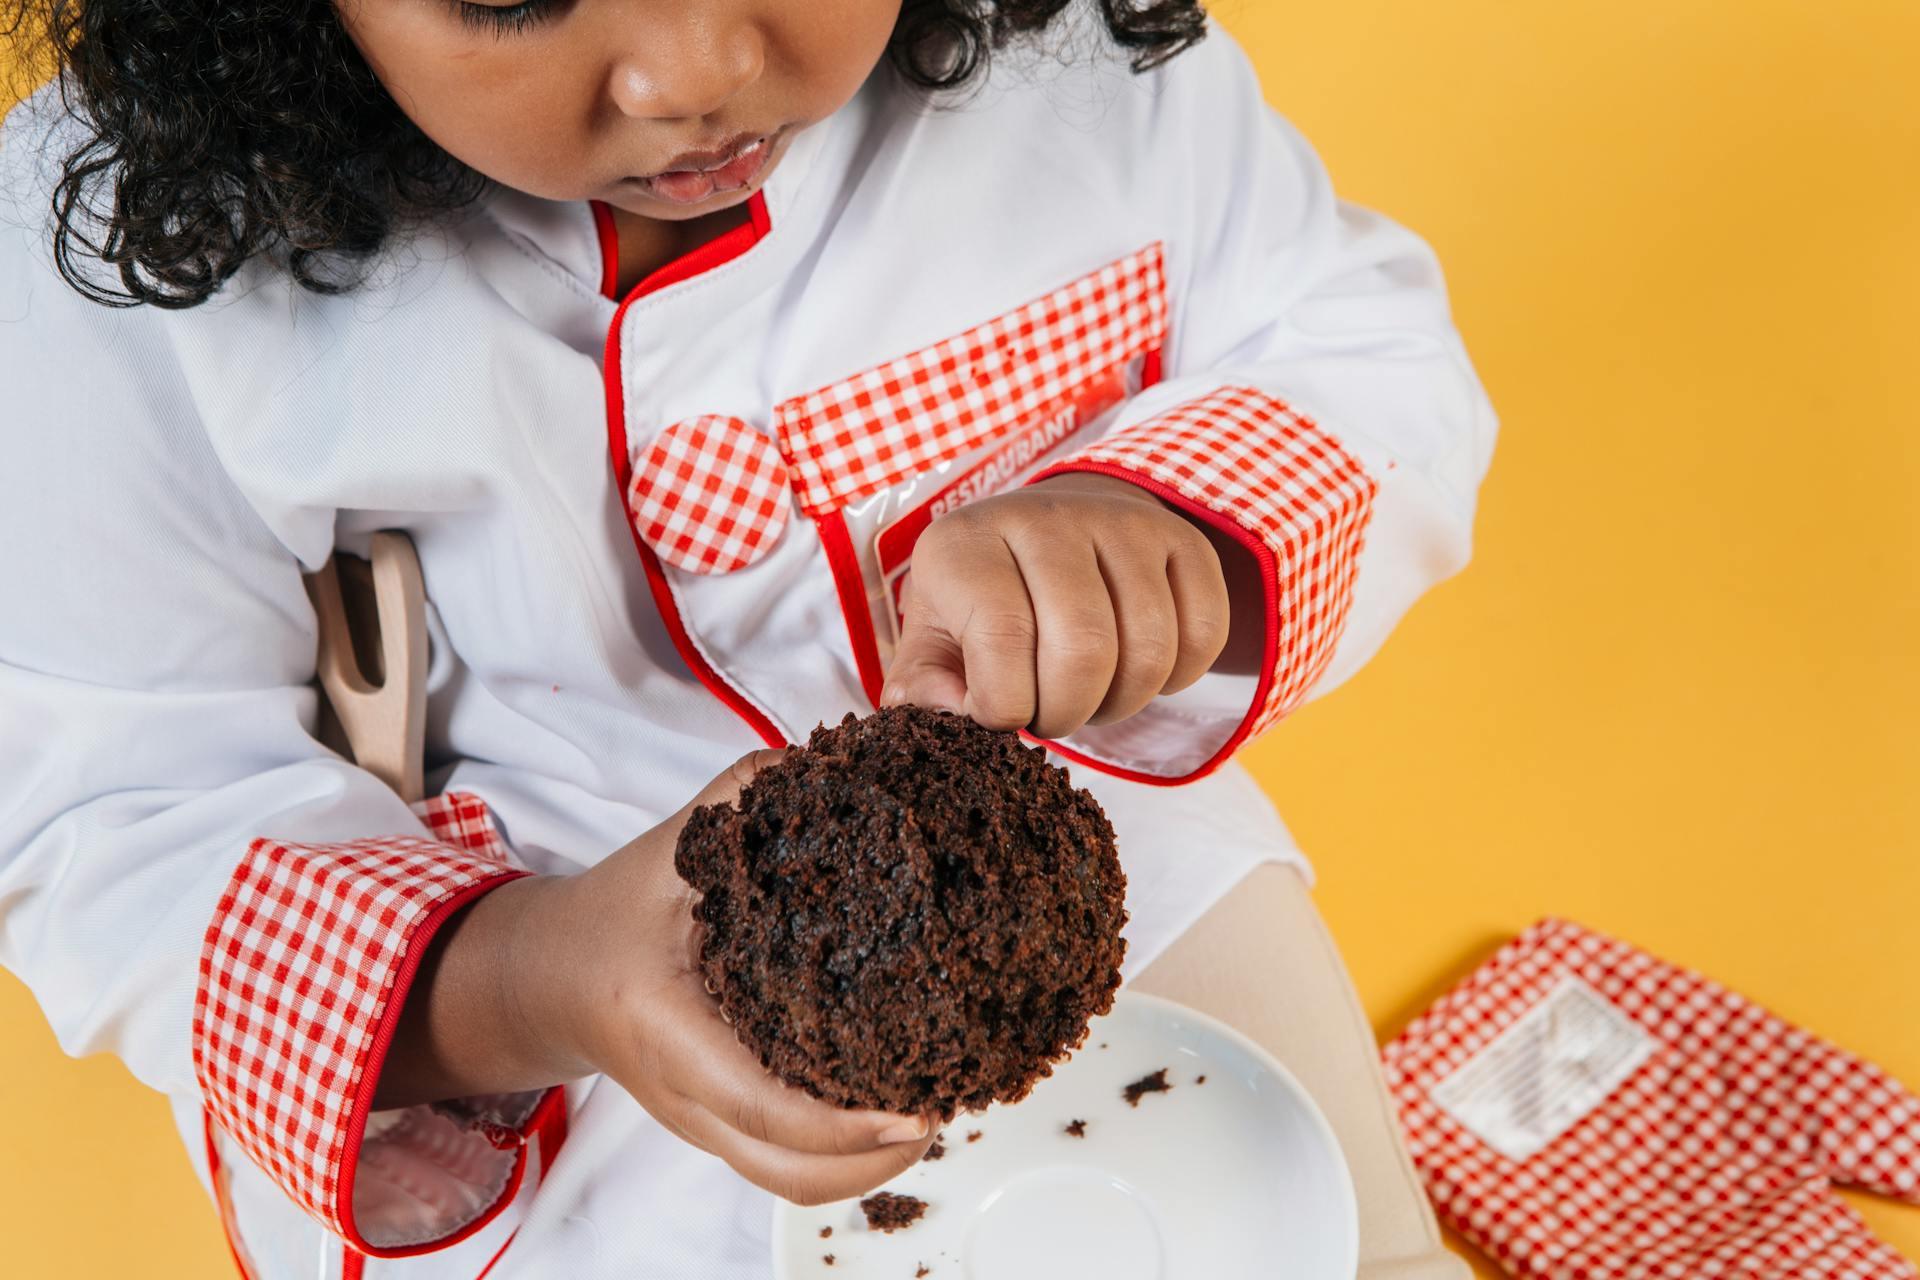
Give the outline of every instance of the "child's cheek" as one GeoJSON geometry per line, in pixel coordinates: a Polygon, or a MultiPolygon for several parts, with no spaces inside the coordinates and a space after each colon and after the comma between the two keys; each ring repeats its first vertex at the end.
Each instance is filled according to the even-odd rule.
{"type": "Polygon", "coordinates": [[[344,27],[391,98],[421,132],[459,161],[501,185],[552,199],[580,199],[592,194],[596,175],[590,122],[596,119],[595,103],[604,84],[606,57],[578,47],[583,38],[559,33],[500,36],[464,27],[441,6],[361,0],[339,8],[344,27]]]}

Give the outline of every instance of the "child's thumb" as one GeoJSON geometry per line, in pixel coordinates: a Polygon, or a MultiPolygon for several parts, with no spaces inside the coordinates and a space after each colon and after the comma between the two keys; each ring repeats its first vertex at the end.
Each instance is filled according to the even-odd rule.
{"type": "Polygon", "coordinates": [[[963,713],[967,689],[963,653],[960,644],[942,628],[910,605],[880,699],[881,707],[912,704],[963,713]]]}
{"type": "Polygon", "coordinates": [[[676,838],[696,810],[708,806],[733,804],[758,772],[780,761],[789,748],[757,749],[742,757],[713,779],[698,793],[656,829],[676,838]]]}

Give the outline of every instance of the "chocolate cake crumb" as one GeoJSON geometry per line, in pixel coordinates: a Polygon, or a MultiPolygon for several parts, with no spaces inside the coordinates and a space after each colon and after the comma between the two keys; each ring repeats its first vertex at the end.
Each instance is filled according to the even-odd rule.
{"type": "Polygon", "coordinates": [[[1084,1138],[1086,1134],[1086,1121],[1082,1119],[1074,1119],[1065,1126],[1064,1131],[1067,1135],[1076,1138],[1084,1138]]]}
{"type": "Polygon", "coordinates": [[[1090,1018],[1110,1011],[1119,984],[1125,885],[1109,822],[1093,797],[1014,733],[988,730],[961,716],[903,705],[814,730],[807,745],[760,772],[734,803],[703,806],[693,813],[677,841],[675,869],[698,893],[699,969],[740,1041],[778,1078],[838,1106],[942,1117],[1024,1097],[1062,1055],[1084,1043],[1090,1018]]]}
{"type": "Polygon", "coordinates": [[[835,1261],[836,1255],[830,1253],[822,1255],[822,1260],[825,1265],[830,1267],[835,1265],[835,1261]]]}
{"type": "Polygon", "coordinates": [[[967,1133],[966,1138],[967,1143],[971,1144],[980,1140],[983,1136],[982,1131],[976,1130],[972,1130],[967,1133]]]}
{"type": "Polygon", "coordinates": [[[918,1280],[931,1274],[931,1269],[923,1263],[921,1263],[915,1273],[915,1280],[918,1280]]]}
{"type": "Polygon", "coordinates": [[[1206,1083],[1207,1077],[1204,1073],[1196,1077],[1195,1082],[1196,1085],[1203,1085],[1206,1083]]]}
{"type": "Polygon", "coordinates": [[[928,1203],[915,1197],[882,1191],[862,1199],[859,1205],[866,1217],[869,1229],[888,1233],[911,1226],[923,1216],[928,1203]]]}
{"type": "Polygon", "coordinates": [[[1144,1094],[1170,1091],[1173,1086],[1166,1080],[1167,1068],[1162,1068],[1125,1086],[1123,1096],[1130,1106],[1137,1107],[1141,1098],[1144,1094]]]}
{"type": "Polygon", "coordinates": [[[922,1159],[928,1161],[936,1161],[942,1159],[946,1153],[946,1148],[943,1142],[936,1139],[923,1155],[922,1159]]]}
{"type": "Polygon", "coordinates": [[[823,1226],[819,1232],[819,1237],[823,1239],[830,1238],[834,1232],[832,1226],[823,1226]]]}

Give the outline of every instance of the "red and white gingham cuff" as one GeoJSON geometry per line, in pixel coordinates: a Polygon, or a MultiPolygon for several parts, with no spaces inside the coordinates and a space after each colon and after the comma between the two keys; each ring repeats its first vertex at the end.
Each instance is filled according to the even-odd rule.
{"type": "Polygon", "coordinates": [[[1280,399],[1247,385],[1227,385],[1119,430],[1038,473],[1031,483],[1067,472],[1097,472],[1128,480],[1239,541],[1258,561],[1264,588],[1265,647],[1261,673],[1245,720],[1211,764],[1297,707],[1331,660],[1352,603],[1356,570],[1378,485],[1331,434],[1280,399]]]}
{"type": "Polygon", "coordinates": [[[416,807],[434,838],[391,836],[323,845],[255,839],[236,869],[205,935],[194,1009],[192,1057],[210,1118],[296,1202],[359,1252],[390,1257],[444,1247],[477,1229],[512,1196],[525,1159],[523,1126],[538,1095],[488,1101],[491,1125],[464,1125],[426,1106],[369,1117],[376,1083],[413,975],[432,936],[459,907],[518,875],[481,800],[452,793],[416,807]]]}

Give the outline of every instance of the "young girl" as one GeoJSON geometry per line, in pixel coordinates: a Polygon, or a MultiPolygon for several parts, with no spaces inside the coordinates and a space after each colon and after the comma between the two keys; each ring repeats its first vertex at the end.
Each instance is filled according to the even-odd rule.
{"type": "Polygon", "coordinates": [[[1300,856],[1231,753],[1362,664],[1417,595],[1462,566],[1495,423],[1450,322],[1438,268],[1413,235],[1335,199],[1311,149],[1266,107],[1244,54],[1188,0],[1070,10],[1062,0],[342,0],[288,5],[20,0],[9,17],[49,32],[60,76],[8,117],[0,241],[0,726],[0,960],[30,983],[68,1052],[114,1051],[173,1104],[204,1176],[218,1167],[235,1248],[255,1274],[530,1275],[765,1276],[768,1191],[812,1203],[870,1189],[916,1161],[930,1139],[925,1118],[836,1111],[771,1081],[737,1044],[686,967],[687,901],[670,859],[682,807],[732,795],[768,747],[878,702],[918,700],[1048,739],[1114,817],[1130,879],[1132,976],[1259,865],[1300,856]],[[314,621],[301,576],[386,528],[412,535],[429,592],[428,802],[417,810],[315,741],[314,621]]]}

